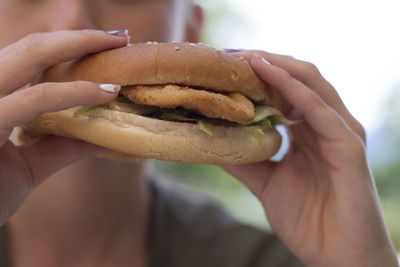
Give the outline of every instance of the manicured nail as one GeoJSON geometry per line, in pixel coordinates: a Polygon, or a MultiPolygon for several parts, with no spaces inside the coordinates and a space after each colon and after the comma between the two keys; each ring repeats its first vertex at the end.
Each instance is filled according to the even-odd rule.
{"type": "Polygon", "coordinates": [[[112,30],[106,31],[108,34],[116,36],[126,37],[128,40],[127,39],[127,44],[131,43],[130,42],[130,37],[129,33],[127,29],[122,29],[118,30],[112,30]]]}
{"type": "Polygon", "coordinates": [[[225,48],[221,50],[224,50],[222,51],[229,52],[240,52],[243,50],[239,49],[225,48]]]}
{"type": "Polygon", "coordinates": [[[120,85],[108,84],[100,84],[99,87],[104,91],[110,93],[115,93],[120,91],[121,87],[120,85]]]}
{"type": "Polygon", "coordinates": [[[112,30],[106,31],[108,34],[118,36],[127,36],[128,34],[128,30],[126,29],[121,29],[119,30],[112,30]]]}
{"type": "Polygon", "coordinates": [[[255,57],[259,59],[264,63],[268,65],[271,65],[271,63],[264,58],[258,54],[254,54],[254,58],[255,57]]]}

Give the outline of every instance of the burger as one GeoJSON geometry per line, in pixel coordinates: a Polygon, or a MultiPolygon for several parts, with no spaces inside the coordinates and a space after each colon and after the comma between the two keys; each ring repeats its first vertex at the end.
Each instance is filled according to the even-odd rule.
{"type": "Polygon", "coordinates": [[[268,159],[276,153],[281,143],[281,137],[275,128],[275,124],[290,123],[279,111],[280,99],[277,90],[261,81],[253,71],[245,59],[203,44],[183,43],[161,43],[149,42],[135,44],[86,56],[80,59],[55,65],[44,72],[37,82],[63,82],[83,80],[101,83],[118,84],[122,87],[118,97],[110,103],[86,107],[76,107],[62,111],[43,114],[26,125],[20,138],[25,143],[50,134],[78,139],[112,149],[116,151],[140,157],[181,162],[214,164],[223,165],[252,163],[268,159]]]}

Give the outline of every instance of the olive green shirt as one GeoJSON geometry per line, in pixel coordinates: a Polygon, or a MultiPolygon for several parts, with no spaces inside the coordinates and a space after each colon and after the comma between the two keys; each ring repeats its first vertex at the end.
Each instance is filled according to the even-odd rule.
{"type": "MultiPolygon", "coordinates": [[[[152,182],[152,188],[153,192],[151,220],[152,224],[150,228],[149,239],[150,239],[149,258],[149,267],[262,267],[294,267],[303,266],[279,240],[276,236],[255,228],[238,222],[216,203],[203,196],[164,183],[152,182]]],[[[0,267],[12,267],[9,261],[7,253],[7,246],[5,229],[0,228],[0,267]]]]}

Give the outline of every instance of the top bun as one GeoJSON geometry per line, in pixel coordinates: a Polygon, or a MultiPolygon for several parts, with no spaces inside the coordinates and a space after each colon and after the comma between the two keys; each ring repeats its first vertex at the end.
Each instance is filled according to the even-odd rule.
{"type": "Polygon", "coordinates": [[[140,43],[125,47],[111,50],[88,56],[78,60],[56,65],[45,72],[40,81],[55,82],[63,82],[81,80],[86,80],[101,83],[109,83],[120,84],[121,86],[134,85],[177,84],[195,87],[200,87],[217,91],[232,92],[238,92],[255,101],[264,101],[267,93],[272,96],[266,97],[270,100],[276,97],[276,92],[266,92],[266,86],[253,71],[246,60],[223,51],[212,48],[206,45],[189,43],[140,43]]]}

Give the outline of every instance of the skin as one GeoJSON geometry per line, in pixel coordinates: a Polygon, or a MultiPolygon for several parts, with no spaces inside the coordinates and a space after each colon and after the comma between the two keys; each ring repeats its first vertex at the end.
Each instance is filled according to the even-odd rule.
{"type": "Polygon", "coordinates": [[[290,57],[272,54],[260,51],[246,51],[236,54],[249,60],[256,73],[265,81],[278,89],[286,101],[283,105],[288,115],[297,119],[303,118],[306,122],[291,127],[291,149],[281,162],[268,161],[250,165],[226,167],[227,170],[245,184],[260,200],[273,229],[285,244],[293,251],[295,255],[309,266],[398,266],[396,256],[385,226],[376,190],[366,158],[365,147],[365,132],[361,125],[348,111],[335,90],[321,75],[314,65],[290,57]]]}
{"type": "MultiPolygon", "coordinates": [[[[0,30],[3,34],[0,42],[0,114],[0,225],[6,224],[10,245],[10,255],[16,266],[146,266],[147,229],[151,196],[142,173],[142,164],[111,161],[90,157],[108,150],[79,141],[57,137],[49,137],[34,145],[26,147],[16,147],[7,139],[13,127],[29,121],[40,113],[58,110],[78,105],[89,105],[105,103],[116,97],[117,92],[105,92],[95,83],[81,82],[42,84],[18,90],[49,66],[94,52],[124,46],[127,42],[126,36],[112,36],[102,31],[64,31],[82,29],[96,29],[105,30],[125,28],[129,29],[135,42],[181,40],[198,41],[203,17],[199,8],[190,6],[186,13],[173,13],[179,0],[142,1],[64,0],[42,1],[14,0],[0,0],[0,30]],[[51,32],[32,35],[22,38],[33,32],[51,32]]],[[[239,54],[247,59],[260,78],[278,88],[286,102],[285,109],[293,115],[303,113],[306,122],[292,128],[292,148],[281,163],[265,162],[226,169],[244,183],[261,201],[273,228],[285,244],[308,266],[397,266],[394,252],[383,221],[376,192],[365,156],[365,134],[361,126],[347,111],[333,87],[323,79],[314,66],[292,58],[259,51],[244,51],[239,54]],[[253,54],[258,54],[272,63],[267,63],[253,54]]]]}
{"type": "Polygon", "coordinates": [[[72,106],[106,103],[117,97],[117,93],[104,92],[96,83],[85,82],[42,84],[16,91],[49,66],[53,64],[95,52],[127,45],[127,38],[112,36],[101,31],[65,31],[85,28],[105,30],[126,29],[134,33],[134,42],[179,40],[179,38],[194,42],[198,41],[202,19],[201,10],[195,6],[188,6],[187,12],[174,13],[177,6],[188,3],[181,0],[138,1],[74,0],[30,1],[22,0],[0,0],[0,30],[4,35],[0,41],[1,76],[0,81],[0,109],[2,115],[0,129],[0,225],[6,224],[10,247],[10,255],[15,266],[133,266],[147,266],[147,238],[150,201],[148,186],[142,174],[142,164],[136,164],[98,159],[90,156],[108,151],[80,141],[57,137],[50,137],[32,146],[20,148],[6,140],[14,126],[25,123],[42,112],[53,111],[72,106]],[[35,32],[43,32],[38,34],[24,36],[35,32]]]}

